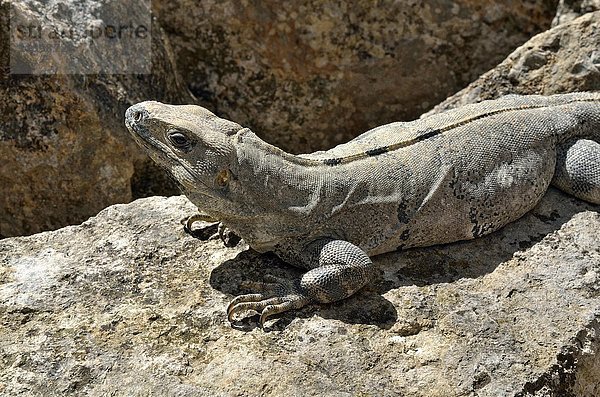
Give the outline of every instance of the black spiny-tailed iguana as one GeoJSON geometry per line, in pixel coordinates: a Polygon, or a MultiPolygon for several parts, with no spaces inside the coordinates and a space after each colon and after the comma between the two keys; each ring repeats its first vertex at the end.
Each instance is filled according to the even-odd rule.
{"type": "Polygon", "coordinates": [[[199,106],[177,106],[145,101],[130,107],[126,113],[126,124],[136,140],[155,161],[170,171],[190,200],[209,216],[219,220],[259,252],[272,251],[288,263],[308,270],[298,281],[265,284],[263,292],[235,297],[227,309],[229,318],[249,309],[261,313],[261,324],[271,315],[303,306],[310,302],[331,302],[349,297],[369,281],[373,266],[369,256],[404,248],[424,246],[475,238],[493,232],[534,208],[551,183],[578,198],[600,205],[600,93],[573,93],[553,96],[506,96],[500,99],[467,106],[410,122],[397,122],[375,128],[347,143],[326,151],[302,155],[291,155],[261,140],[249,129],[219,117],[199,106]]]}

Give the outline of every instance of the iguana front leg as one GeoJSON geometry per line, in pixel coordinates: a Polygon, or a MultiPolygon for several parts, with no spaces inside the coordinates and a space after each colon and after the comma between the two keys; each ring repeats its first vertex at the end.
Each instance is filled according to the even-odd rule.
{"type": "Polygon", "coordinates": [[[260,321],[261,327],[268,317],[286,311],[300,308],[311,302],[327,303],[340,300],[348,297],[364,286],[371,278],[373,271],[373,264],[367,254],[358,247],[346,241],[329,239],[322,239],[312,242],[300,255],[301,259],[309,270],[301,279],[293,282],[269,279],[276,282],[262,283],[250,283],[250,285],[260,289],[259,293],[237,296],[229,305],[227,310],[229,322],[236,315],[244,311],[252,310],[260,313],[260,321]]]}

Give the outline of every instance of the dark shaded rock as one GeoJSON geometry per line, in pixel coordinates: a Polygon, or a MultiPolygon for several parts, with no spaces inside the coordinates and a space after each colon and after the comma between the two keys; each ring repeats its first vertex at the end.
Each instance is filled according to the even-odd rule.
{"type": "Polygon", "coordinates": [[[290,2],[270,1],[252,2],[244,1],[199,2],[192,0],[154,1],[156,13],[172,42],[179,70],[185,82],[202,104],[220,115],[249,127],[271,143],[296,153],[328,148],[348,140],[372,127],[393,121],[413,119],[493,66],[517,46],[549,26],[556,9],[556,0],[510,2],[461,0],[457,1],[382,1],[375,3],[365,0],[351,2],[306,0],[290,2]]]}
{"type": "MultiPolygon", "coordinates": [[[[48,62],[39,53],[19,50],[9,38],[9,2],[0,0],[0,95],[4,99],[0,107],[0,229],[0,237],[34,233],[80,222],[114,202],[128,202],[132,199],[131,178],[152,186],[152,193],[176,193],[175,184],[165,184],[165,179],[132,141],[123,124],[123,115],[126,108],[137,101],[156,99],[167,102],[184,103],[192,100],[187,90],[178,82],[169,48],[158,25],[152,25],[151,54],[145,54],[152,62],[152,74],[80,74],[10,75],[9,55],[17,59],[21,70],[34,69],[48,62]]],[[[56,2],[22,2],[12,2],[14,15],[27,15],[28,20],[41,24],[63,24],[75,7],[58,7],[56,2]]],[[[131,4],[142,6],[144,1],[135,0],[126,2],[80,1],[77,7],[92,6],[101,8],[97,15],[87,15],[77,23],[97,23],[104,7],[127,20],[131,4]]],[[[81,44],[74,53],[72,47],[64,56],[56,55],[62,62],[54,72],[59,73],[69,72],[67,64],[71,59],[83,59],[80,53],[92,47],[93,43],[88,45],[81,44]]]]}

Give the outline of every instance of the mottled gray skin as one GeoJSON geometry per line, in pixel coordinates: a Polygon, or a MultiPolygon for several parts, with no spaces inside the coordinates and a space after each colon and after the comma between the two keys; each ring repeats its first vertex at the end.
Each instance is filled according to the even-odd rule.
{"type": "Polygon", "coordinates": [[[212,218],[217,219],[260,252],[272,251],[291,264],[308,270],[297,283],[280,281],[260,285],[261,293],[238,296],[228,307],[229,318],[247,309],[261,312],[261,324],[271,315],[302,306],[312,301],[329,302],[347,298],[370,280],[372,265],[369,256],[404,248],[424,246],[474,238],[490,233],[519,218],[536,205],[551,183],[572,195],[596,204],[600,203],[600,93],[574,93],[554,96],[509,96],[464,107],[410,122],[398,122],[375,128],[349,142],[327,151],[295,156],[266,143],[249,130],[197,106],[175,106],[152,102],[138,103],[127,110],[126,123],[137,142],[146,149],[152,158],[172,173],[191,201],[212,218]]]}

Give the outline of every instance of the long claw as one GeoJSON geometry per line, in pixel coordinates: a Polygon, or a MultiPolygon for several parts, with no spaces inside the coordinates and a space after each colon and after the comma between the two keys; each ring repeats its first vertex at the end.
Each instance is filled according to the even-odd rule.
{"type": "MultiPolygon", "coordinates": [[[[260,313],[260,324],[262,328],[266,320],[272,316],[289,310],[301,308],[312,300],[300,291],[298,287],[288,281],[283,282],[266,282],[244,281],[243,285],[258,289],[261,293],[248,294],[238,296],[231,301],[227,308],[227,314],[229,322],[233,322],[233,317],[238,314],[247,311],[254,311],[260,313]]],[[[273,281],[279,281],[282,279],[272,276],[267,276],[264,278],[273,281]]]]}
{"type": "Polygon", "coordinates": [[[235,247],[241,241],[241,237],[240,237],[221,223],[220,223],[218,227],[218,236],[226,247],[235,247]]]}
{"type": "Polygon", "coordinates": [[[257,294],[250,294],[242,295],[238,296],[231,301],[228,306],[227,310],[228,319],[231,323],[231,319],[235,311],[236,306],[242,303],[259,301],[265,299],[264,294],[255,293],[257,294]]]}
{"type": "Polygon", "coordinates": [[[266,319],[272,316],[286,311],[294,309],[298,309],[304,306],[310,302],[310,298],[302,296],[303,297],[297,296],[290,300],[285,301],[281,303],[268,305],[262,310],[260,317],[260,324],[263,329],[266,319]]]}
{"type": "Polygon", "coordinates": [[[189,217],[184,224],[184,231],[194,237],[204,241],[211,239],[211,235],[213,235],[217,233],[219,223],[214,223],[214,220],[214,219],[204,214],[196,214],[189,217]],[[205,226],[195,229],[192,228],[192,224],[199,221],[208,222],[213,222],[205,226]]]}
{"type": "Polygon", "coordinates": [[[183,227],[190,231],[192,230],[192,224],[199,221],[207,222],[211,223],[218,222],[218,220],[206,214],[199,213],[191,216],[187,219],[183,227]]]}
{"type": "Polygon", "coordinates": [[[242,302],[238,303],[233,306],[228,314],[228,318],[230,322],[233,315],[241,312],[250,310],[255,311],[261,314],[267,307],[275,305],[282,303],[282,298],[278,297],[270,298],[258,301],[248,302],[250,301],[242,302]]]}
{"type": "Polygon", "coordinates": [[[183,223],[185,232],[203,241],[220,238],[226,247],[235,247],[242,239],[218,220],[206,214],[199,213],[191,216],[183,223]],[[193,223],[200,222],[207,222],[210,223],[197,229],[193,229],[193,223]]]}

